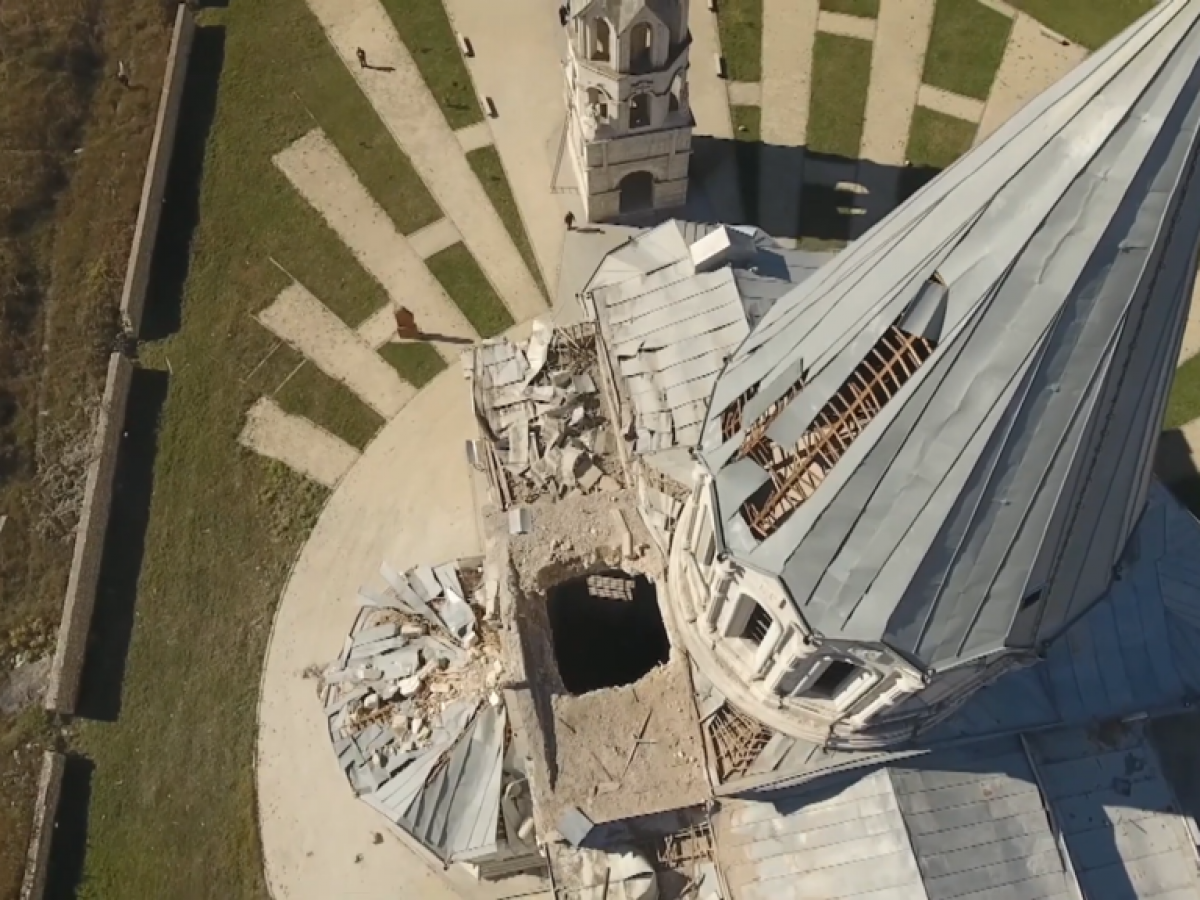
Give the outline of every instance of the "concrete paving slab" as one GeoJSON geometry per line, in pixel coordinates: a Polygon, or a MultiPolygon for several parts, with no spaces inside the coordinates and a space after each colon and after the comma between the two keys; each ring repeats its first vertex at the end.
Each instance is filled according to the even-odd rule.
{"type": "Polygon", "coordinates": [[[764,147],[760,153],[759,220],[765,231],[780,238],[795,235],[799,220],[799,207],[804,176],[806,135],[811,93],[812,52],[820,14],[818,0],[764,0],[762,111],[761,128],[764,147]]]}
{"type": "Polygon", "coordinates": [[[431,224],[408,236],[408,240],[413,249],[422,260],[426,259],[440,252],[461,241],[461,235],[449,219],[443,218],[431,224]]]}
{"type": "MultiPolygon", "coordinates": [[[[275,163],[297,190],[322,216],[363,267],[382,285],[394,302],[412,310],[421,330],[473,341],[478,336],[422,261],[432,253],[422,253],[417,247],[429,244],[431,239],[418,233],[408,240],[400,234],[387,214],[368,193],[337,149],[319,129],[315,129],[275,156],[275,163]]],[[[438,227],[431,240],[443,239],[446,228],[458,240],[457,232],[446,218],[422,230],[438,227]]],[[[457,360],[457,352],[443,345],[438,350],[448,360],[457,360]]]]}
{"type": "Polygon", "coordinates": [[[327,900],[334,897],[389,898],[397,896],[441,900],[477,895],[466,889],[457,892],[388,832],[386,820],[352,795],[331,751],[319,701],[304,669],[336,658],[355,613],[358,587],[377,583],[379,564],[385,560],[397,568],[481,553],[463,444],[474,427],[460,372],[448,368],[432,382],[373,440],[330,498],[294,567],[280,600],[266,657],[259,701],[256,771],[262,844],[268,885],[274,900],[327,900]],[[371,838],[377,831],[387,837],[376,847],[371,838]]]}
{"type": "Polygon", "coordinates": [[[464,153],[469,152],[493,144],[493,136],[486,120],[463,128],[457,129],[454,133],[464,153]]]}
{"type": "Polygon", "coordinates": [[[557,4],[542,0],[448,0],[445,4],[455,29],[469,38],[476,54],[466,62],[478,94],[494,99],[499,115],[487,122],[546,286],[555,284],[562,248],[567,198],[550,192],[554,160],[546,152],[547,144],[559,140],[565,111],[563,63],[565,39],[557,18],[557,4]]]}
{"type": "Polygon", "coordinates": [[[978,123],[982,118],[985,104],[977,99],[960,95],[922,83],[918,93],[918,105],[963,120],[978,123]]]}
{"type": "Polygon", "coordinates": [[[877,23],[875,19],[825,11],[821,11],[818,20],[818,30],[827,33],[867,40],[873,40],[877,23]]]}
{"type": "Polygon", "coordinates": [[[396,337],[396,325],[393,307],[383,307],[370,316],[359,325],[356,332],[363,341],[376,350],[396,337]]]}
{"type": "Polygon", "coordinates": [[[361,456],[356,449],[304,417],[287,413],[268,397],[259,399],[247,413],[246,420],[238,439],[240,444],[259,454],[281,462],[303,475],[328,487],[335,487],[361,456]]]}
{"type": "Polygon", "coordinates": [[[474,258],[517,320],[533,317],[546,308],[536,284],[494,208],[468,164],[460,146],[379,0],[306,0],[332,44],[398,144],[403,149],[446,216],[454,222],[474,258]],[[361,47],[375,66],[369,70],[358,65],[356,51],[361,47]]]}
{"type": "Polygon", "coordinates": [[[689,100],[696,122],[694,134],[726,139],[733,139],[733,130],[729,112],[727,84],[717,73],[715,59],[721,54],[716,16],[703,1],[691,2],[689,9],[689,25],[692,41],[689,53],[689,100]]]}
{"type": "Polygon", "coordinates": [[[983,5],[1010,18],[1015,18],[1017,11],[1013,6],[1003,0],[977,0],[983,5]]]}
{"type": "Polygon", "coordinates": [[[1017,14],[982,117],[976,140],[976,144],[989,136],[1028,102],[1063,77],[1087,56],[1087,49],[1071,43],[1063,44],[1062,39],[1025,14],[1017,14]]]}
{"type": "Polygon", "coordinates": [[[756,106],[761,105],[761,82],[748,82],[730,81],[727,85],[729,104],[735,106],[743,105],[756,106]]]}
{"type": "Polygon", "coordinates": [[[301,353],[334,379],[344,384],[360,398],[387,419],[396,415],[415,394],[414,388],[403,381],[394,369],[375,353],[373,349],[302,285],[294,284],[282,290],[273,303],[257,315],[258,320],[269,330],[301,353]]]}
{"type": "Polygon", "coordinates": [[[890,166],[903,166],[911,121],[921,83],[925,55],[934,13],[934,0],[880,0],[880,9],[873,47],[870,79],[860,156],[864,159],[890,166]]]}

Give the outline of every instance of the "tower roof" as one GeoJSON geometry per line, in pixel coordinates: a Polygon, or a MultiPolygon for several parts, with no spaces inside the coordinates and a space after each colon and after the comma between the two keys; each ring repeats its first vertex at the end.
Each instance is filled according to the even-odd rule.
{"type": "Polygon", "coordinates": [[[780,577],[804,619],[825,637],[883,642],[929,668],[945,668],[1010,647],[1033,647],[1058,635],[1100,598],[1144,505],[1154,452],[1193,287],[1200,230],[1200,195],[1195,172],[1200,121],[1200,0],[1166,0],[1030,105],[803,284],[780,299],[731,358],[712,392],[700,449],[713,476],[719,538],[730,554],[744,564],[780,577]]]}
{"type": "Polygon", "coordinates": [[[647,9],[674,33],[677,27],[682,34],[687,29],[682,20],[682,0],[571,0],[569,7],[572,17],[591,11],[606,18],[611,24],[617,34],[623,33],[643,9],[647,9]]]}

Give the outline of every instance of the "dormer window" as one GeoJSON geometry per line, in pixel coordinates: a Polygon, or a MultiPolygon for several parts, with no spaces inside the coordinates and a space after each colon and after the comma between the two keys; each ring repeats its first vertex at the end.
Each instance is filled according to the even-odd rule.
{"type": "Polygon", "coordinates": [[[820,674],[803,692],[804,696],[827,701],[835,699],[843,689],[847,687],[857,674],[863,671],[860,667],[844,660],[832,660],[824,668],[820,674]]]}

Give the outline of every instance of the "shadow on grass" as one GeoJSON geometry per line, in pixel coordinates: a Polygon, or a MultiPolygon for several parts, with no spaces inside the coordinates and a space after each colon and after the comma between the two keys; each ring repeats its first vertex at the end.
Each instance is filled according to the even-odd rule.
{"type": "Polygon", "coordinates": [[[94,764],[84,757],[68,756],[65,762],[61,794],[50,851],[46,889],[44,895],[45,900],[74,900],[81,884],[87,847],[88,822],[94,764]]]}
{"type": "Polygon", "coordinates": [[[168,390],[168,373],[146,369],[134,369],[123,438],[117,460],[111,511],[101,565],[96,600],[81,682],[77,715],[82,718],[115,722],[120,712],[125,666],[135,615],[135,602],[149,517],[159,420],[168,390]]]}
{"type": "Polygon", "coordinates": [[[1180,429],[1165,430],[1160,436],[1155,461],[1155,474],[1179,501],[1195,515],[1200,516],[1200,475],[1191,456],[1191,451],[1180,429]]]}
{"type": "Polygon", "coordinates": [[[215,114],[220,77],[225,55],[225,30],[221,27],[197,28],[182,96],[178,129],[163,199],[164,206],[156,240],[147,291],[147,302],[140,336],[145,340],[157,340],[175,333],[180,328],[183,294],[189,268],[192,239],[199,217],[200,189],[208,137],[215,114]]]}
{"type": "Polygon", "coordinates": [[[926,167],[889,166],[842,156],[812,152],[803,147],[787,147],[752,141],[728,140],[701,136],[693,139],[692,194],[689,198],[689,213],[702,220],[739,224],[754,224],[772,236],[819,242],[843,243],[856,239],[931,181],[942,170],[926,167]]]}

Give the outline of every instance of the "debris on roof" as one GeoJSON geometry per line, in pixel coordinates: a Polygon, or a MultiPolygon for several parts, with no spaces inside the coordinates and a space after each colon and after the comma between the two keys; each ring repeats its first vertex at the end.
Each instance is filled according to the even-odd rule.
{"type": "Polygon", "coordinates": [[[522,754],[511,754],[507,712],[502,696],[504,669],[498,634],[479,607],[486,606],[488,588],[481,559],[473,559],[433,566],[419,566],[400,574],[385,563],[380,570],[389,587],[383,592],[360,590],[361,607],[340,655],[321,675],[321,688],[332,746],[355,794],[446,862],[537,853],[527,826],[526,841],[515,836],[531,814],[528,788],[523,788],[522,754]],[[516,820],[510,832],[501,827],[502,798],[506,798],[516,820]]]}
{"type": "Polygon", "coordinates": [[[614,448],[597,384],[594,328],[589,323],[560,329],[538,319],[528,341],[516,344],[504,338],[483,343],[474,349],[469,371],[477,411],[486,425],[485,436],[495,463],[490,471],[505,509],[514,504],[530,503],[543,496],[562,497],[574,492],[614,491],[621,486],[620,464],[609,457],[614,448]]]}

